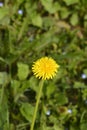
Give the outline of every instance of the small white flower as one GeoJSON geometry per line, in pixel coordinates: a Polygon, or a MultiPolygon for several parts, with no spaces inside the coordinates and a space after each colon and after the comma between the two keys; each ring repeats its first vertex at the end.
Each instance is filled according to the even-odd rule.
{"type": "Polygon", "coordinates": [[[0,7],[4,6],[3,5],[2,1],[1,3],[0,1],[0,7]]]}
{"type": "Polygon", "coordinates": [[[52,113],[51,112],[49,109],[46,113],[47,117],[48,116],[52,113]]]}
{"type": "Polygon", "coordinates": [[[86,79],[87,78],[86,74],[83,74],[81,75],[82,79],[86,79]]]}
{"type": "Polygon", "coordinates": [[[18,14],[22,15],[23,14],[23,10],[19,9],[21,10],[18,10],[18,14]]]}
{"type": "Polygon", "coordinates": [[[72,111],[71,109],[70,109],[68,109],[68,113],[70,113],[71,115],[72,111]]]}

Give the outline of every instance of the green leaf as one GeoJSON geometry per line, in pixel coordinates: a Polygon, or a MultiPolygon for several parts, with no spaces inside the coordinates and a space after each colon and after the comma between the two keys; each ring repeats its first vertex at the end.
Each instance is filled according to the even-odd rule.
{"type": "Polygon", "coordinates": [[[8,25],[10,22],[10,18],[7,16],[5,16],[1,21],[0,19],[0,24],[4,25],[8,25]]]}
{"type": "Polygon", "coordinates": [[[61,18],[65,19],[66,18],[68,17],[71,12],[66,8],[63,7],[60,12],[61,18]]]}
{"type": "Polygon", "coordinates": [[[55,21],[54,18],[50,17],[44,17],[43,20],[43,25],[45,29],[46,27],[46,29],[51,26],[55,25],[55,21]]]}
{"type": "Polygon", "coordinates": [[[54,130],[64,130],[64,128],[62,127],[57,126],[59,125],[54,125],[54,130]]]}
{"type": "Polygon", "coordinates": [[[28,17],[30,24],[34,24],[33,25],[38,27],[42,27],[42,19],[39,12],[38,14],[36,10],[37,9],[37,5],[35,1],[33,4],[31,0],[29,0],[29,2],[25,4],[25,6],[28,16],[29,14],[29,19],[28,17]]]}
{"type": "Polygon", "coordinates": [[[21,80],[25,80],[27,77],[29,73],[29,68],[27,64],[22,63],[18,63],[17,65],[18,69],[18,73],[17,74],[19,79],[21,80]]]}
{"type": "Polygon", "coordinates": [[[0,61],[5,62],[7,62],[1,57],[0,56],[0,61]]]}
{"type": "Polygon", "coordinates": [[[20,87],[20,81],[14,80],[12,80],[11,83],[12,91],[14,92],[12,92],[14,97],[19,93],[20,87]]]}
{"type": "Polygon", "coordinates": [[[79,0],[63,0],[68,6],[74,4],[75,4],[79,2],[79,0]]]}
{"type": "Polygon", "coordinates": [[[86,88],[86,85],[84,83],[76,81],[74,84],[74,88],[86,88]]]}
{"type": "Polygon", "coordinates": [[[59,93],[56,95],[55,93],[55,98],[57,98],[57,101],[59,105],[63,105],[67,103],[68,103],[68,99],[64,93],[59,93]]]}
{"type": "Polygon", "coordinates": [[[33,26],[34,25],[40,27],[42,27],[42,19],[40,15],[35,12],[36,13],[32,13],[31,18],[33,26]]]}
{"type": "Polygon", "coordinates": [[[29,87],[36,92],[38,92],[39,89],[37,80],[33,75],[29,80],[29,85],[30,83],[29,87]]]}
{"type": "Polygon", "coordinates": [[[71,125],[73,124],[70,125],[70,130],[81,130],[78,128],[80,127],[75,124],[71,125]]]}
{"type": "Polygon", "coordinates": [[[3,8],[5,7],[1,8],[0,9],[0,20],[4,18],[5,16],[9,14],[9,12],[8,8],[3,8]]]}
{"type": "Polygon", "coordinates": [[[46,93],[47,97],[50,98],[51,94],[53,94],[56,88],[56,86],[52,83],[51,83],[47,86],[46,93]]]}
{"type": "Polygon", "coordinates": [[[58,2],[54,2],[53,4],[53,0],[41,0],[42,4],[46,10],[50,13],[54,13],[61,9],[61,7],[58,2]]]}
{"type": "Polygon", "coordinates": [[[87,28],[87,21],[85,19],[84,23],[84,27],[87,28]]]}
{"type": "MultiPolygon", "coordinates": [[[[8,130],[9,130],[8,126],[9,128],[9,116],[8,103],[8,99],[7,101],[8,98],[5,92],[3,99],[3,103],[1,104],[0,105],[0,130],[8,130]],[[5,127],[6,125],[7,127],[8,128],[4,129],[5,127]]],[[[0,90],[0,94],[1,96],[1,92],[0,90]]],[[[0,99],[1,99],[1,98],[0,97],[0,99]]]]}
{"type": "Polygon", "coordinates": [[[87,77],[87,69],[85,69],[83,70],[84,74],[86,74],[87,77]]]}
{"type": "Polygon", "coordinates": [[[21,0],[17,0],[17,2],[19,5],[23,3],[25,1],[23,0],[19,1],[21,0]]]}
{"type": "Polygon", "coordinates": [[[3,85],[7,84],[8,80],[9,82],[9,77],[6,72],[0,72],[0,85],[1,85],[5,84],[3,85]]]}
{"type": "Polygon", "coordinates": [[[21,107],[20,106],[20,110],[21,114],[25,117],[25,119],[31,122],[33,117],[34,109],[34,108],[31,104],[27,103],[23,103],[21,107]]]}
{"type": "Polygon", "coordinates": [[[74,26],[78,24],[79,18],[78,20],[78,15],[79,14],[75,13],[71,16],[70,21],[70,23],[74,26]]]}
{"type": "Polygon", "coordinates": [[[82,122],[80,125],[80,129],[82,130],[86,130],[87,128],[87,123],[86,122],[82,122]]]}

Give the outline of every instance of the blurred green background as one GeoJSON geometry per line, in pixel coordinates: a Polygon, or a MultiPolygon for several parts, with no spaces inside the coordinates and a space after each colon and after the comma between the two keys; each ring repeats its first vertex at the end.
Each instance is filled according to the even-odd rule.
{"type": "Polygon", "coordinates": [[[53,58],[61,66],[55,78],[51,80],[45,82],[41,100],[39,106],[34,130],[86,130],[87,126],[87,0],[0,0],[0,130],[29,130],[31,124],[37,96],[39,80],[34,77],[31,69],[33,62],[40,58],[44,56],[48,56],[53,58]]]}

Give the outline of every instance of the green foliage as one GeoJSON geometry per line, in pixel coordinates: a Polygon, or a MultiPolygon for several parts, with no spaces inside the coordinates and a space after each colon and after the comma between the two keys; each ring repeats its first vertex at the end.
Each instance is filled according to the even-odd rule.
{"type": "Polygon", "coordinates": [[[52,14],[53,13],[57,12],[61,7],[58,2],[54,2],[53,4],[53,0],[48,1],[50,0],[41,0],[42,4],[47,11],[52,14]]]}
{"type": "Polygon", "coordinates": [[[68,1],[64,0],[67,5],[71,5],[74,4],[79,3],[79,0],[66,0],[68,1]]]}
{"type": "Polygon", "coordinates": [[[29,130],[32,120],[34,110],[39,89],[39,79],[34,78],[32,71],[32,64],[39,58],[45,56],[49,56],[55,59],[60,66],[60,68],[57,74],[54,79],[45,82],[38,110],[37,117],[34,130],[86,130],[87,124],[87,62],[87,0],[12,0],[1,0],[0,3],[0,130],[29,130]]]}
{"type": "Polygon", "coordinates": [[[18,72],[17,75],[18,73],[18,78],[21,80],[25,80],[27,77],[29,73],[28,65],[27,64],[19,63],[17,64],[18,68],[18,72]]]}
{"type": "Polygon", "coordinates": [[[31,122],[32,122],[33,112],[34,114],[34,108],[31,104],[27,103],[23,103],[21,107],[20,106],[20,110],[22,114],[25,118],[27,120],[31,122]]]}

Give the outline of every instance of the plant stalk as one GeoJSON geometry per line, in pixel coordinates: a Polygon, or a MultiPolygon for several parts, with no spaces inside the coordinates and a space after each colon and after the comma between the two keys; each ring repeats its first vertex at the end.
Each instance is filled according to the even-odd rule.
{"type": "Polygon", "coordinates": [[[39,90],[37,98],[36,104],[34,112],[33,118],[30,130],[34,130],[35,121],[36,119],[38,108],[41,96],[43,87],[43,81],[42,79],[39,85],[39,90]]]}

